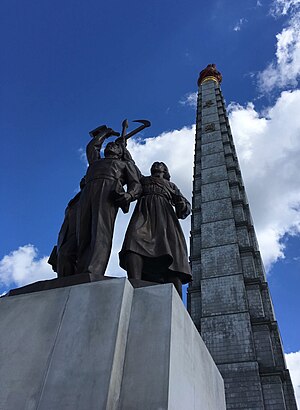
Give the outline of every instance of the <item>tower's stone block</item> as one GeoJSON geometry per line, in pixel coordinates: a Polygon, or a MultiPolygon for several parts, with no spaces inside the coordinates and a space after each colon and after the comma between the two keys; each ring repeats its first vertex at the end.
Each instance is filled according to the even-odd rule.
{"type": "Polygon", "coordinates": [[[203,279],[213,277],[228,275],[234,275],[241,272],[239,257],[239,250],[236,244],[226,245],[201,250],[202,277],[203,279]]]}

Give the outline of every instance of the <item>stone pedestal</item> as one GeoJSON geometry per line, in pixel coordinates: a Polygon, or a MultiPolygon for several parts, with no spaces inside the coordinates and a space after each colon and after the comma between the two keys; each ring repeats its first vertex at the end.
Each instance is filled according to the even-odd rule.
{"type": "Polygon", "coordinates": [[[125,410],[191,409],[220,410],[225,409],[224,385],[220,374],[174,288],[171,284],[152,286],[134,289],[126,278],[95,282],[39,292],[0,298],[0,410],[84,410],[88,409],[125,410]]]}

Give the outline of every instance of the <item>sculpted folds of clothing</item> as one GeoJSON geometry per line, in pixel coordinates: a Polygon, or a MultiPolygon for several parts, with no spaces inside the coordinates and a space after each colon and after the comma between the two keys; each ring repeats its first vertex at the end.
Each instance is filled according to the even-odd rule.
{"type": "Polygon", "coordinates": [[[73,207],[68,206],[65,213],[65,217],[61,228],[58,237],[58,241],[57,243],[58,251],[64,243],[69,239],[67,238],[73,235],[76,235],[76,217],[78,202],[71,206],[73,207]]]}
{"type": "Polygon", "coordinates": [[[58,236],[57,249],[57,268],[58,276],[67,276],[72,275],[76,273],[77,244],[76,235],[77,213],[81,192],[79,192],[69,203],[67,208],[66,208],[64,220],[58,236]]]}
{"type": "Polygon", "coordinates": [[[143,272],[147,274],[155,273],[153,271],[164,274],[171,272],[179,275],[183,283],[190,282],[191,276],[185,239],[177,217],[185,218],[190,212],[190,204],[183,196],[176,185],[164,179],[152,177],[143,177],[141,181],[143,187],[143,191],[142,195],[138,201],[128,227],[120,255],[120,266],[126,270],[126,252],[133,252],[144,257],[144,263],[143,272]],[[173,205],[175,207],[177,214],[174,212],[173,205]]]}
{"type": "Polygon", "coordinates": [[[127,184],[127,191],[131,196],[132,201],[140,195],[141,187],[138,176],[137,169],[133,163],[114,158],[100,158],[90,164],[86,177],[86,185],[80,198],[77,222],[78,260],[78,273],[83,273],[90,272],[104,276],[111,250],[114,226],[118,208],[115,204],[114,197],[116,193],[117,186],[127,184]]]}

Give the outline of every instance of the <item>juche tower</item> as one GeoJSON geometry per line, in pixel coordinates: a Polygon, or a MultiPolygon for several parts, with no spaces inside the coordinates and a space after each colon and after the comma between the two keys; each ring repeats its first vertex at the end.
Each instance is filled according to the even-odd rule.
{"type": "Polygon", "coordinates": [[[191,238],[191,261],[193,276],[193,281],[188,290],[188,309],[193,320],[216,363],[224,379],[225,384],[227,409],[249,409],[296,410],[297,408],[289,372],[286,367],[278,326],[275,318],[267,282],[248,203],[220,86],[222,76],[213,63],[201,71],[198,81],[198,90],[193,195],[193,208],[191,238]]]}

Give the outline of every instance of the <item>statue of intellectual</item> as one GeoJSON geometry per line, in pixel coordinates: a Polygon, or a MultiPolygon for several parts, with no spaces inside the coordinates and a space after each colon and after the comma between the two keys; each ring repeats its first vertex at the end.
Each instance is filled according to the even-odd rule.
{"type": "Polygon", "coordinates": [[[80,191],[69,202],[65,212],[65,217],[58,236],[58,240],[51,253],[48,263],[52,265],[52,269],[58,274],[58,277],[63,277],[73,275],[77,273],[77,239],[76,235],[77,211],[81,192],[85,185],[85,178],[82,178],[80,182],[80,191]]]}
{"type": "Polygon", "coordinates": [[[188,216],[191,210],[190,204],[174,183],[170,182],[170,176],[167,166],[162,162],[154,162],[151,168],[151,176],[141,177],[143,191],[136,205],[126,233],[122,249],[119,254],[120,260],[120,266],[126,270],[129,278],[149,280],[161,283],[173,283],[181,297],[182,295],[182,284],[191,281],[191,276],[185,239],[179,223],[178,218],[184,219],[188,216]]]}
{"type": "Polygon", "coordinates": [[[139,178],[140,174],[125,146],[125,139],[120,138],[116,141],[107,143],[103,158],[100,153],[104,140],[113,135],[121,135],[103,125],[94,132],[93,137],[87,146],[86,150],[89,166],[86,175],[86,185],[80,197],[77,214],[77,243],[78,247],[77,260],[77,273],[91,273],[99,275],[104,275],[110,255],[115,221],[119,206],[127,213],[130,202],[138,198],[142,190],[139,178]],[[127,184],[127,192],[122,188],[127,184]]]}

